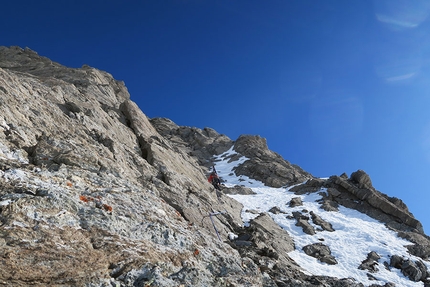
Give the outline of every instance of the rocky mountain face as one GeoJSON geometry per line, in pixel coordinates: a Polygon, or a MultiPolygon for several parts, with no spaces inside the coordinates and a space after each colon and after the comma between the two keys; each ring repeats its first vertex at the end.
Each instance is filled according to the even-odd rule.
{"type": "MultiPolygon", "coordinates": [[[[110,74],[88,66],[77,69],[67,68],[46,58],[27,48],[0,47],[0,259],[0,285],[15,286],[364,286],[349,279],[315,276],[306,273],[287,254],[295,248],[292,238],[264,212],[244,227],[241,217],[242,205],[225,194],[253,192],[242,186],[225,187],[220,199],[206,179],[215,155],[222,154],[231,148],[248,159],[233,170],[237,176],[244,175],[274,187],[292,187],[291,191],[297,194],[317,192],[323,187],[328,190],[322,201],[323,209],[336,211],[339,205],[356,209],[384,223],[402,237],[410,241],[409,252],[425,261],[430,257],[430,239],[424,233],[421,225],[400,199],[389,197],[373,188],[369,175],[360,170],[350,175],[333,176],[327,179],[316,178],[268,149],[265,139],[258,136],[245,135],[232,140],[210,128],[182,127],[165,118],[148,119],[130,97],[124,83],[116,80],[110,74]]],[[[393,259],[392,266],[396,266],[413,281],[427,283],[429,274],[425,265],[399,257],[393,259]]],[[[324,255],[324,244],[308,247],[309,254],[324,255]]],[[[309,218],[296,213],[297,224],[306,228],[309,218]]],[[[376,256],[372,253],[361,268],[370,268],[376,256]]],[[[335,264],[336,259],[326,255],[327,264],[335,264]]],[[[330,229],[329,223],[320,224],[330,229]]]]}

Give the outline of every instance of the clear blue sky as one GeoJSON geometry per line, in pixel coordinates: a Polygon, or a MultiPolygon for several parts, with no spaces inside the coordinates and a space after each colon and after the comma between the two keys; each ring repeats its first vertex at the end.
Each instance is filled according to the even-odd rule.
{"type": "Polygon", "coordinates": [[[235,140],[241,133],[259,135],[267,139],[269,148],[318,177],[343,174],[362,169],[369,173],[376,189],[402,199],[430,234],[429,203],[430,133],[430,1],[382,0],[271,1],[243,0],[65,1],[22,1],[3,2],[0,23],[0,45],[28,47],[42,55],[69,67],[80,67],[85,64],[107,71],[117,79],[125,81],[132,98],[148,117],[166,117],[181,125],[213,128],[235,140]]]}

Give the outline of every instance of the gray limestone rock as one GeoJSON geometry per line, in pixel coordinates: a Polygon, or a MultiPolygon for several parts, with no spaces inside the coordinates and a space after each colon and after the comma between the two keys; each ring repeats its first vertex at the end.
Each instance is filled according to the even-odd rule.
{"type": "Polygon", "coordinates": [[[401,267],[402,273],[406,276],[412,281],[417,282],[421,280],[423,276],[423,273],[419,266],[417,266],[417,264],[411,260],[410,261],[409,259],[404,261],[401,267]]]}
{"type": "Polygon", "coordinates": [[[123,83],[115,80],[107,73],[89,67],[70,69],[53,62],[28,49],[0,47],[0,90],[2,102],[0,106],[0,165],[3,169],[0,175],[0,220],[5,231],[0,236],[0,256],[7,259],[0,271],[0,281],[9,281],[12,286],[45,285],[70,285],[81,286],[111,282],[132,286],[153,280],[154,284],[169,286],[188,284],[195,286],[218,286],[217,275],[222,274],[230,283],[246,282],[250,285],[259,285],[263,278],[259,273],[246,277],[238,252],[217,239],[210,220],[201,220],[214,209],[226,210],[228,214],[214,219],[223,240],[232,228],[242,224],[240,214],[242,206],[230,198],[224,198],[222,204],[218,201],[198,162],[183,149],[174,146],[157,131],[136,104],[131,101],[123,83]],[[192,269],[182,266],[184,261],[188,261],[192,269]],[[207,270],[208,263],[213,266],[213,273],[207,270]]]}
{"type": "Polygon", "coordinates": [[[395,268],[400,269],[402,273],[412,281],[416,282],[421,281],[425,281],[428,276],[429,276],[429,272],[427,269],[426,265],[421,261],[414,261],[410,259],[405,259],[402,257],[397,255],[393,255],[390,259],[390,261],[389,265],[395,268]]]}
{"type": "Polygon", "coordinates": [[[324,220],[318,215],[311,211],[310,213],[312,220],[314,224],[318,225],[324,230],[331,232],[335,231],[330,223],[324,220]]]}
{"type": "Polygon", "coordinates": [[[373,217],[385,222],[396,229],[405,230],[412,228],[423,234],[423,229],[421,224],[411,213],[395,200],[392,199],[373,188],[369,176],[363,171],[359,170],[352,175],[350,179],[346,180],[345,178],[334,176],[330,177],[327,183],[328,187],[333,188],[341,192],[341,194],[333,198],[339,203],[349,207],[357,209],[373,217]],[[359,200],[358,204],[354,204],[354,199],[359,200]],[[400,225],[408,226],[405,228],[400,225]],[[401,224],[397,224],[399,220],[401,224]]]}
{"type": "Polygon", "coordinates": [[[273,207],[268,211],[274,214],[278,214],[282,212],[280,208],[277,206],[275,206],[273,207]]]}
{"type": "Polygon", "coordinates": [[[313,178],[312,178],[301,184],[299,184],[289,189],[291,191],[298,195],[301,194],[311,193],[319,191],[324,185],[326,181],[325,179],[313,178]]]}
{"type": "Polygon", "coordinates": [[[402,231],[398,233],[399,236],[408,240],[414,243],[415,244],[406,246],[411,254],[415,255],[426,260],[430,259],[430,245],[429,238],[427,235],[414,232],[406,231],[402,231]]]}
{"type": "Polygon", "coordinates": [[[250,188],[245,187],[236,185],[237,186],[231,187],[226,187],[222,189],[223,193],[228,194],[237,194],[246,195],[255,194],[255,192],[250,188]]]}
{"type": "Polygon", "coordinates": [[[291,199],[289,203],[289,207],[303,206],[301,205],[303,205],[302,200],[300,197],[295,197],[291,199]]]}
{"type": "Polygon", "coordinates": [[[350,177],[350,180],[358,185],[359,188],[363,188],[372,189],[373,187],[371,180],[368,174],[366,173],[362,170],[357,170],[357,171],[352,173],[350,177]]]}
{"type": "Polygon", "coordinates": [[[378,271],[378,261],[380,258],[380,257],[376,252],[372,251],[366,256],[368,257],[364,260],[362,262],[359,267],[359,269],[363,270],[367,270],[372,273],[374,273],[378,271]]]}
{"type": "Polygon", "coordinates": [[[258,136],[242,135],[235,141],[234,146],[235,151],[248,158],[250,158],[234,170],[237,175],[245,175],[251,178],[264,182],[266,185],[274,187],[289,186],[313,177],[310,174],[304,171],[300,167],[291,164],[285,160],[278,154],[269,150],[265,139],[258,136]]]}
{"type": "Polygon", "coordinates": [[[303,251],[308,255],[316,258],[320,261],[326,263],[330,265],[334,265],[338,263],[337,262],[335,258],[331,255],[331,251],[329,247],[321,243],[315,243],[313,244],[307,245],[303,247],[303,251]]]}
{"type": "Polygon", "coordinates": [[[309,217],[297,211],[296,211],[292,213],[294,218],[296,219],[296,226],[298,226],[302,227],[303,232],[310,235],[315,235],[316,233],[315,229],[309,222],[309,217]]]}

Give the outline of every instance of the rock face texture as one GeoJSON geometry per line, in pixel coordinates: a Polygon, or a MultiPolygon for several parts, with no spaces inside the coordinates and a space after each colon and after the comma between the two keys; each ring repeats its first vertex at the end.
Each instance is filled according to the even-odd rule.
{"type": "Polygon", "coordinates": [[[234,143],[234,150],[250,159],[238,167],[235,171],[237,175],[245,175],[251,178],[262,181],[268,186],[277,187],[286,186],[300,183],[313,177],[310,174],[304,171],[298,166],[290,164],[289,162],[285,160],[278,154],[269,150],[265,139],[258,136],[241,135],[234,143]]]}
{"type": "MultiPolygon", "coordinates": [[[[130,286],[136,281],[149,281],[162,274],[177,274],[159,281],[159,286],[177,286],[180,282],[190,280],[197,286],[216,286],[221,270],[226,273],[225,282],[242,281],[254,285],[262,280],[262,275],[246,276],[248,271],[242,268],[242,259],[233,248],[214,239],[211,221],[201,219],[214,209],[229,211],[231,224],[241,224],[239,204],[226,196],[221,207],[196,158],[189,156],[186,150],[174,146],[159,133],[134,102],[130,101],[128,92],[123,83],[115,80],[109,74],[87,66],[77,69],[67,68],[40,56],[28,49],[1,47],[0,52],[0,188],[1,208],[0,255],[3,265],[0,272],[0,281],[16,286],[38,285],[42,286],[63,284],[80,286],[114,280],[130,286]],[[212,263],[211,273],[206,267],[212,263]]],[[[214,219],[221,233],[229,226],[214,219]]]]}
{"type": "MultiPolygon", "coordinates": [[[[399,199],[389,197],[373,188],[370,177],[360,170],[350,176],[333,176],[328,179],[318,179],[268,149],[265,139],[257,136],[242,136],[234,141],[210,128],[182,127],[165,118],[148,119],[130,97],[123,82],[115,80],[110,74],[88,66],[76,69],[68,68],[39,55],[30,49],[0,47],[0,263],[0,284],[7,286],[363,286],[348,279],[314,276],[305,273],[287,254],[295,248],[289,235],[266,214],[260,214],[245,228],[241,218],[242,205],[224,194],[219,198],[206,178],[214,157],[232,148],[247,159],[233,172],[264,182],[267,186],[282,187],[297,185],[290,190],[298,194],[316,192],[322,187],[328,188],[321,204],[322,208],[335,211],[339,205],[357,209],[379,220],[413,243],[408,248],[410,253],[427,260],[430,255],[430,240],[424,233],[421,225],[399,199]],[[237,238],[229,240],[225,234],[238,234],[237,238]],[[213,228],[222,235],[219,239],[213,228]]],[[[425,281],[429,272],[421,262],[394,257],[391,267],[399,269],[414,281],[425,281]]],[[[311,232],[315,226],[329,232],[334,228],[315,214],[310,217],[301,213],[295,215],[299,225],[311,232]]],[[[310,255],[330,264],[337,264],[325,245],[319,244],[306,247],[310,255]]],[[[224,189],[226,194],[250,194],[253,190],[238,186],[224,189]]],[[[361,268],[371,271],[378,259],[371,255],[361,268]]],[[[302,204],[298,200],[290,204],[302,204]]]]}

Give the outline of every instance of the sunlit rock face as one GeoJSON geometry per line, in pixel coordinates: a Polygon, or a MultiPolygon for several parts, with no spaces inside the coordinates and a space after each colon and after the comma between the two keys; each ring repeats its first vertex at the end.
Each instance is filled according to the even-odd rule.
{"type": "MultiPolygon", "coordinates": [[[[0,200],[2,229],[0,243],[0,252],[4,259],[0,274],[0,280],[15,286],[62,284],[80,286],[91,283],[98,284],[111,281],[125,282],[137,280],[144,274],[148,280],[157,275],[156,268],[161,269],[163,274],[175,274],[181,278],[190,275],[198,286],[216,286],[216,273],[206,270],[209,263],[214,270],[225,269],[229,281],[245,280],[253,286],[262,280],[260,274],[248,277],[241,264],[242,259],[234,249],[213,237],[213,228],[210,219],[201,220],[213,210],[228,210],[231,215],[231,224],[241,224],[240,204],[226,197],[222,207],[197,160],[162,137],[134,102],[130,101],[126,87],[109,74],[87,66],[79,69],[67,68],[40,56],[28,49],[1,47],[0,52],[0,200]],[[193,268],[200,270],[198,275],[193,275],[193,268]]],[[[178,286],[178,280],[166,278],[161,286],[178,286]]],[[[216,219],[219,233],[229,229],[216,219]]]]}
{"type": "MultiPolygon", "coordinates": [[[[215,156],[233,149],[237,152],[226,160],[233,162],[239,158],[245,159],[231,171],[232,176],[245,177],[262,182],[267,187],[291,187],[296,194],[317,193],[326,188],[320,205],[336,213],[340,205],[355,208],[380,220],[412,242],[408,248],[411,254],[427,259],[430,253],[428,237],[422,232],[421,226],[399,199],[390,198],[374,189],[369,176],[361,171],[353,175],[318,179],[269,150],[265,138],[247,135],[232,140],[210,128],[183,127],[163,118],[149,119],[130,98],[125,84],[113,78],[110,74],[85,65],[81,68],[68,68],[39,55],[30,49],[0,47],[0,262],[0,283],[7,286],[314,286],[319,283],[328,286],[362,286],[361,283],[342,278],[309,275],[287,255],[296,248],[292,236],[273,221],[271,214],[284,215],[279,207],[274,207],[267,213],[259,214],[245,226],[241,220],[242,205],[226,194],[252,195],[256,193],[248,186],[224,186],[225,193],[217,193],[207,179],[208,173],[218,160],[215,156]]],[[[296,217],[307,227],[334,233],[334,228],[315,213],[303,211],[296,217]]],[[[410,262],[402,258],[392,265],[405,265],[402,271],[413,280],[425,282],[427,271],[419,261],[410,262]]],[[[336,259],[327,255],[321,259],[336,265],[336,259]]],[[[370,261],[362,264],[366,270],[374,267],[370,261]]],[[[316,252],[328,249],[320,243],[316,252]]]]}

